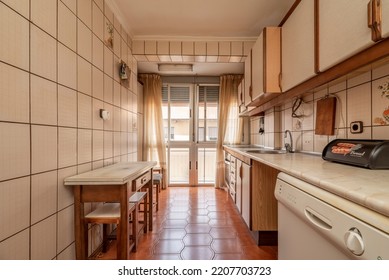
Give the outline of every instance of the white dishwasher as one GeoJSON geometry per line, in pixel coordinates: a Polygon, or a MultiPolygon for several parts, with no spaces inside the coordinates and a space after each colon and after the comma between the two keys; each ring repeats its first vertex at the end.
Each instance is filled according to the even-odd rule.
{"type": "Polygon", "coordinates": [[[275,190],[275,195],[278,201],[278,258],[284,260],[305,260],[310,259],[315,260],[360,259],[389,259],[389,218],[330,193],[296,178],[284,173],[279,173],[275,190]],[[371,226],[368,221],[378,221],[382,229],[371,226]]]}

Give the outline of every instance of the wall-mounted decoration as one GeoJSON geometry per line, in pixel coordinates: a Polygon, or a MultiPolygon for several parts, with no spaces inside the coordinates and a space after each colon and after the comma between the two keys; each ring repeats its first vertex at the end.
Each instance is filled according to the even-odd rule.
{"type": "Polygon", "coordinates": [[[107,31],[109,35],[109,36],[106,40],[106,44],[111,48],[113,48],[113,44],[114,30],[114,26],[110,23],[108,22],[106,23],[107,27],[107,31]]]}
{"type": "Polygon", "coordinates": [[[128,79],[127,70],[129,69],[125,62],[121,61],[120,64],[119,75],[121,80],[126,80],[128,79]]]}
{"type": "MultiPolygon", "coordinates": [[[[388,81],[382,83],[377,86],[377,92],[381,95],[381,99],[379,102],[381,109],[378,109],[376,113],[381,114],[378,116],[374,117],[374,124],[382,125],[386,125],[389,124],[389,80],[386,80],[388,81]]],[[[373,99],[376,98],[373,95],[373,99]]]]}

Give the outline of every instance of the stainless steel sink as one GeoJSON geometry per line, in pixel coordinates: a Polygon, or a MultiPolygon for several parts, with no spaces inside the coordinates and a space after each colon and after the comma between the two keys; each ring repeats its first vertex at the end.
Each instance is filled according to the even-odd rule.
{"type": "Polygon", "coordinates": [[[245,151],[248,153],[263,154],[284,154],[287,152],[284,150],[271,150],[259,149],[257,150],[249,150],[245,151]]]}

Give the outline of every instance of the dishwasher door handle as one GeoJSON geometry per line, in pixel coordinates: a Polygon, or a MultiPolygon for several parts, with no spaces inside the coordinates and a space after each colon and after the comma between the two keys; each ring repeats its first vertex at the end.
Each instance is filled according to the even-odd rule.
{"type": "Polygon", "coordinates": [[[318,227],[319,227],[326,230],[330,230],[332,229],[332,225],[330,220],[325,217],[309,207],[306,207],[305,210],[305,215],[311,223],[318,227]]]}

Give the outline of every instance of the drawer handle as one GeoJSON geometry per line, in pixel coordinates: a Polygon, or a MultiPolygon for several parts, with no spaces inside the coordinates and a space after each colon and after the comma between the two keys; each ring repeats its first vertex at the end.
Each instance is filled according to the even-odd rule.
{"type": "Polygon", "coordinates": [[[144,176],[141,180],[141,184],[144,184],[147,180],[146,176],[145,178],[144,176]]]}

